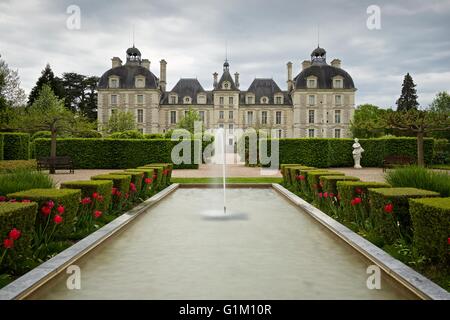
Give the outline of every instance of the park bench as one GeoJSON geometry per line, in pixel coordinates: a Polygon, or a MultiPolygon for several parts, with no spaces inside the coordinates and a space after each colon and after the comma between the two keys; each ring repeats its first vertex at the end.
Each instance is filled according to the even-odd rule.
{"type": "Polygon", "coordinates": [[[412,158],[408,156],[402,155],[387,155],[383,160],[383,172],[385,172],[387,168],[392,168],[398,166],[407,165],[411,165],[415,163],[415,159],[412,158]]]}
{"type": "Polygon", "coordinates": [[[62,169],[70,170],[70,173],[74,173],[74,167],[72,159],[68,156],[59,156],[57,157],[44,157],[37,159],[37,167],[39,171],[42,170],[49,170],[53,167],[56,170],[64,170],[62,169]]]}

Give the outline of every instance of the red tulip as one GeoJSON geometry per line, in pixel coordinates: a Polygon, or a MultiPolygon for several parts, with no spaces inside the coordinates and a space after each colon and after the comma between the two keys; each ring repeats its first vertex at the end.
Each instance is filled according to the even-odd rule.
{"type": "Polygon", "coordinates": [[[80,204],[86,205],[91,203],[92,202],[91,199],[92,198],[86,197],[84,198],[80,201],[82,203],[80,204]]]}
{"type": "Polygon", "coordinates": [[[392,213],[393,209],[393,204],[391,203],[387,204],[386,204],[384,208],[384,211],[387,213],[392,213]]]}
{"type": "Polygon", "coordinates": [[[300,176],[298,175],[295,177],[298,182],[300,180],[300,176]]]}
{"type": "Polygon", "coordinates": [[[15,199],[10,199],[9,202],[14,203],[18,201],[15,199]]]}
{"type": "Polygon", "coordinates": [[[152,179],[150,178],[146,178],[144,182],[146,183],[144,184],[151,184],[152,183],[152,179]]]}
{"type": "Polygon", "coordinates": [[[98,195],[97,201],[99,202],[103,202],[104,198],[102,195],[98,195]]]}
{"type": "Polygon", "coordinates": [[[112,196],[113,195],[117,194],[118,191],[117,188],[113,187],[112,190],[111,194],[112,192],[112,196]]]}
{"type": "Polygon", "coordinates": [[[135,184],[134,183],[130,183],[130,189],[133,193],[134,192],[137,190],[135,184]]]}
{"type": "Polygon", "coordinates": [[[63,214],[65,210],[64,206],[60,205],[57,207],[57,210],[59,214],[63,214]]]}
{"type": "Polygon", "coordinates": [[[328,198],[328,192],[324,192],[323,195],[324,198],[328,198]]]}
{"type": "Polygon", "coordinates": [[[51,200],[47,202],[47,206],[51,209],[53,208],[55,204],[53,204],[55,203],[51,200]]]}
{"type": "Polygon", "coordinates": [[[25,203],[29,203],[32,201],[28,199],[24,199],[20,202],[25,203]]]}
{"type": "Polygon", "coordinates": [[[97,210],[95,211],[94,212],[94,217],[97,218],[101,217],[102,213],[102,211],[97,210]]]}
{"type": "Polygon", "coordinates": [[[120,191],[116,191],[116,195],[117,197],[121,197],[121,192],[120,191]]]}
{"type": "Polygon", "coordinates": [[[329,196],[331,198],[333,198],[335,195],[332,193],[330,193],[329,196]]]}
{"type": "Polygon", "coordinates": [[[125,193],[125,198],[128,199],[129,197],[129,193],[125,193]]]}
{"type": "Polygon", "coordinates": [[[319,194],[318,192],[318,197],[321,198],[322,198],[323,194],[320,192],[319,194]]]}
{"type": "Polygon", "coordinates": [[[63,222],[63,218],[59,215],[55,215],[54,219],[53,220],[55,224],[59,224],[63,222]]]}
{"type": "Polygon", "coordinates": [[[51,212],[51,208],[47,206],[43,206],[41,209],[41,211],[44,216],[48,216],[51,212]]]}
{"type": "Polygon", "coordinates": [[[303,175],[301,175],[299,176],[301,181],[304,181],[305,180],[305,176],[303,175]]]}
{"type": "Polygon", "coordinates": [[[100,195],[96,192],[95,191],[92,195],[93,200],[94,199],[97,199],[99,196],[100,195]]]}
{"type": "Polygon", "coordinates": [[[5,239],[3,243],[4,248],[9,249],[13,248],[14,244],[14,241],[11,239],[5,239]]]}
{"type": "Polygon", "coordinates": [[[362,189],[360,188],[355,188],[355,193],[358,194],[362,194],[362,189]]]}
{"type": "Polygon", "coordinates": [[[358,204],[362,202],[362,199],[358,197],[355,197],[355,198],[351,200],[351,205],[353,205],[353,206],[358,204]]]}
{"type": "Polygon", "coordinates": [[[15,228],[13,228],[9,233],[9,237],[11,240],[15,240],[19,239],[21,235],[21,231],[15,228]]]}
{"type": "Polygon", "coordinates": [[[450,245],[450,237],[446,240],[448,240],[448,244],[450,245]]]}
{"type": "Polygon", "coordinates": [[[4,196],[0,196],[0,202],[3,202],[7,200],[8,199],[4,196]]]}
{"type": "Polygon", "coordinates": [[[154,180],[157,179],[157,174],[154,174],[153,177],[154,180]]]}

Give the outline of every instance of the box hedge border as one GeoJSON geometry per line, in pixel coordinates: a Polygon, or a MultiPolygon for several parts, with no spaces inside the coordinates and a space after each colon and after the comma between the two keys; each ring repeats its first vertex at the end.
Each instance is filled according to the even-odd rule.
{"type": "Polygon", "coordinates": [[[4,132],[0,132],[0,134],[3,138],[3,158],[0,158],[2,160],[28,160],[30,153],[30,135],[27,133],[22,133],[14,132],[8,133],[4,132]]]}
{"type": "Polygon", "coordinates": [[[113,185],[113,181],[103,180],[79,180],[77,181],[70,181],[61,183],[60,189],[77,189],[81,190],[81,198],[89,197],[94,201],[93,197],[92,197],[94,193],[97,193],[103,197],[103,202],[96,202],[94,208],[103,212],[106,212],[109,208],[111,200],[111,192],[113,185]]]}

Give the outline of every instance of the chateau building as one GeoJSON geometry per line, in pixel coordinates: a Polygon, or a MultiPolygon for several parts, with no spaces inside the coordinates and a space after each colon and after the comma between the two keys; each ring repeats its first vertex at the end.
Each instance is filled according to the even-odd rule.
{"type": "Polygon", "coordinates": [[[181,78],[171,90],[167,90],[166,83],[167,61],[160,60],[160,74],[159,78],[152,73],[149,59],[141,59],[141,52],[133,46],[126,51],[126,63],[122,64],[121,58],[116,57],[112,58],[112,68],[103,74],[98,84],[98,120],[100,126],[106,123],[111,115],[118,110],[129,111],[135,114],[138,130],[144,133],[161,133],[174,128],[190,107],[199,112],[206,128],[226,128],[231,133],[236,129],[245,129],[249,127],[260,129],[274,129],[276,137],[310,137],[341,138],[349,136],[349,123],[354,110],[356,89],[350,75],[341,68],[341,60],[333,59],[329,65],[326,61],[326,51],[318,46],[311,54],[311,59],[303,61],[301,70],[297,76],[293,78],[293,63],[287,62],[287,90],[282,90],[272,78],[255,78],[247,90],[240,88],[239,73],[231,74],[229,62],[225,61],[220,79],[218,73],[214,72],[212,90],[206,90],[196,78],[181,78]]]}

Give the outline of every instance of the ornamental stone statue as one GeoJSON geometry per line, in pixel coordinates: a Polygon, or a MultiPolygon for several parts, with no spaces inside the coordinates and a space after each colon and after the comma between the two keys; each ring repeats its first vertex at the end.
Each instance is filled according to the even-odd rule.
{"type": "Polygon", "coordinates": [[[354,163],[354,168],[359,169],[361,169],[360,161],[362,157],[362,153],[365,151],[359,143],[357,138],[354,139],[354,144],[352,145],[353,149],[353,152],[352,152],[355,164],[354,163]]]}

